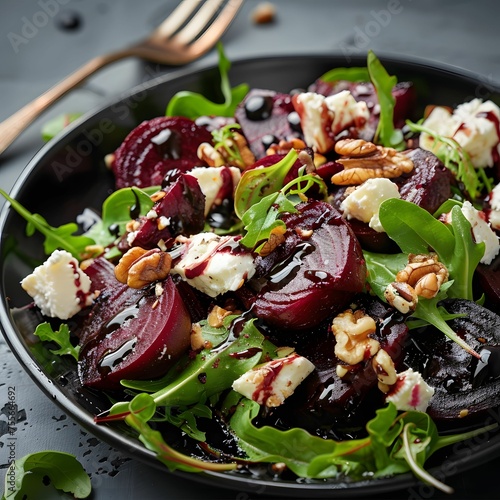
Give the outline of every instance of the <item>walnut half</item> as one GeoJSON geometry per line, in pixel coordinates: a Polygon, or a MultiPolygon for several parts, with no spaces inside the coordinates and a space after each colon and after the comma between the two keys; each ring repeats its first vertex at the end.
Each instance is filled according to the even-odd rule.
{"type": "Polygon", "coordinates": [[[350,365],[356,364],[376,354],[380,348],[379,341],[368,336],[376,332],[376,325],[374,319],[360,310],[353,311],[348,310],[335,317],[332,323],[332,330],[336,338],[335,354],[340,360],[350,365]]]}
{"type": "Polygon", "coordinates": [[[396,149],[376,145],[370,142],[359,139],[345,139],[338,141],[335,145],[335,151],[342,156],[336,161],[344,166],[344,170],[333,175],[331,179],[332,183],[338,185],[358,185],[371,178],[395,178],[412,171],[414,167],[413,161],[404,154],[395,150],[396,149]]]}
{"type": "Polygon", "coordinates": [[[138,247],[134,247],[124,254],[115,268],[115,275],[118,280],[132,288],[138,289],[148,285],[153,282],[165,279],[170,272],[172,260],[170,254],[163,252],[158,249],[148,250],[138,247]]]}

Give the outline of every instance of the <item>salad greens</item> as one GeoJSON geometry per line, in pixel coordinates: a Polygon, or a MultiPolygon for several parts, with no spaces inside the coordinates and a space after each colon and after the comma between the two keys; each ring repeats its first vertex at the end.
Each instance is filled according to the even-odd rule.
{"type": "Polygon", "coordinates": [[[34,333],[41,341],[54,342],[59,345],[59,349],[53,349],[49,351],[56,355],[71,355],[77,362],[79,357],[80,346],[73,346],[70,340],[70,331],[67,324],[61,324],[58,331],[54,331],[52,327],[47,321],[38,325],[34,333]]]}
{"type": "Polygon", "coordinates": [[[231,420],[231,427],[237,436],[239,444],[252,461],[284,463],[300,477],[320,479],[334,477],[348,476],[358,480],[366,478],[368,473],[374,477],[382,477],[412,471],[423,480],[446,492],[452,491],[449,487],[441,483],[431,476],[423,469],[423,465],[430,456],[442,447],[470,438],[488,429],[443,437],[439,437],[435,424],[426,413],[414,411],[399,413],[393,403],[376,411],[376,416],[367,423],[368,437],[344,441],[336,441],[313,436],[299,427],[284,431],[269,426],[257,427],[251,422],[259,413],[259,404],[245,398],[239,404],[231,420]]]}
{"type": "Polygon", "coordinates": [[[87,498],[91,492],[91,485],[90,478],[76,458],[70,454],[58,451],[42,451],[27,455],[16,460],[8,467],[5,479],[5,489],[1,500],[13,500],[25,498],[40,498],[42,489],[47,487],[47,477],[56,489],[72,494],[74,498],[87,498]]]}
{"type": "MultiPolygon", "coordinates": [[[[176,366],[168,372],[167,377],[159,381],[122,381],[123,385],[128,388],[151,392],[151,396],[156,406],[186,406],[205,401],[231,387],[234,380],[264,360],[276,358],[276,349],[255,326],[255,320],[245,322],[241,333],[238,337],[230,339],[231,332],[230,325],[235,316],[228,316],[225,321],[225,325],[218,328],[208,327],[206,321],[200,322],[203,338],[207,331],[213,333],[207,335],[207,339],[218,337],[220,342],[202,350],[192,359],[187,355],[178,362],[176,366]],[[251,356],[240,358],[236,353],[251,352],[251,356]],[[214,336],[214,330],[219,330],[214,336]]],[[[120,402],[114,404],[110,410],[109,417],[103,417],[98,420],[105,421],[122,419],[128,412],[128,402],[120,402]]]]}
{"type": "Polygon", "coordinates": [[[231,88],[228,75],[231,65],[230,61],[225,56],[222,44],[219,42],[217,46],[219,57],[219,67],[221,82],[221,91],[224,99],[224,103],[216,103],[211,101],[201,94],[188,91],[182,91],[177,93],[169,102],[166,111],[166,116],[183,116],[194,119],[202,115],[211,116],[233,116],[236,107],[248,92],[249,88],[247,84],[241,84],[235,87],[231,88]]]}
{"type": "Polygon", "coordinates": [[[380,107],[380,115],[374,141],[386,147],[392,147],[396,149],[404,149],[403,135],[401,130],[395,130],[393,120],[395,101],[392,91],[397,82],[397,77],[389,75],[380,61],[371,50],[368,53],[367,63],[370,79],[376,90],[380,107]]]}
{"type": "Polygon", "coordinates": [[[368,270],[368,282],[372,291],[383,301],[386,286],[395,281],[396,274],[406,266],[409,254],[426,254],[433,250],[449,271],[449,281],[442,285],[437,296],[431,299],[419,297],[416,309],[410,318],[422,319],[425,323],[433,325],[475,357],[480,356],[469,346],[447,325],[446,321],[455,317],[449,315],[443,307],[438,305],[440,301],[447,297],[461,298],[473,300],[472,280],[474,272],[484,253],[484,243],[475,243],[472,236],[470,224],[456,203],[451,210],[451,225],[444,224],[425,210],[410,202],[398,199],[388,199],[381,204],[379,212],[380,220],[389,237],[395,241],[403,252],[399,254],[378,254],[366,251],[364,253],[368,270]]]}
{"type": "Polygon", "coordinates": [[[47,221],[40,215],[31,213],[18,202],[7,194],[5,191],[0,188],[0,193],[10,204],[13,209],[27,221],[26,232],[27,236],[32,236],[36,229],[45,236],[44,247],[44,252],[49,256],[55,249],[64,249],[71,253],[75,258],[79,258],[85,250],[87,246],[94,244],[94,240],[86,236],[73,234],[78,231],[78,225],[75,223],[67,223],[56,228],[49,225],[47,221]]]}
{"type": "Polygon", "coordinates": [[[294,213],[296,204],[301,201],[309,189],[315,185],[319,188],[319,192],[325,199],[327,189],[323,180],[315,174],[305,174],[305,167],[301,167],[298,177],[284,185],[284,181],[298,159],[298,153],[292,148],[283,159],[270,166],[246,170],[243,174],[236,188],[234,208],[236,215],[243,221],[245,232],[242,242],[243,245],[259,253],[272,234],[277,232],[283,234],[285,230],[285,223],[279,219],[279,215],[284,212],[294,213]]]}
{"type": "Polygon", "coordinates": [[[367,67],[341,67],[337,68],[334,68],[325,73],[321,75],[320,80],[330,83],[334,83],[342,80],[346,81],[355,82],[366,82],[370,80],[370,75],[367,67]]]}
{"type": "Polygon", "coordinates": [[[135,187],[120,189],[114,192],[103,202],[101,215],[101,219],[97,222],[86,232],[86,236],[93,239],[94,243],[105,247],[113,243],[116,239],[118,234],[124,234],[126,225],[131,219],[131,213],[136,206],[139,210],[136,212],[143,216],[151,209],[154,204],[150,197],[150,195],[159,190],[159,186],[154,186],[142,189],[135,187]],[[116,229],[111,233],[110,228],[116,229]]]}

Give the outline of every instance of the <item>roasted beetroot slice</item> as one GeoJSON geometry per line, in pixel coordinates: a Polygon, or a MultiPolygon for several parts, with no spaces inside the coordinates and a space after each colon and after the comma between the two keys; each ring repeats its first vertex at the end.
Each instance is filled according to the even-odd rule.
{"type": "MultiPolygon", "coordinates": [[[[431,213],[435,212],[443,203],[451,197],[451,186],[453,181],[451,173],[435,155],[422,149],[418,148],[404,152],[414,163],[414,170],[408,175],[392,179],[398,185],[401,198],[417,205],[431,213]]],[[[368,224],[354,219],[348,221],[363,249],[376,252],[391,253],[397,251],[397,245],[383,232],[378,232],[370,228],[368,224]]],[[[333,190],[333,195],[330,199],[333,206],[339,209],[342,202],[345,197],[345,188],[336,186],[333,190]]]]}
{"type": "MultiPolygon", "coordinates": [[[[341,379],[336,372],[336,367],[340,362],[334,353],[335,339],[327,324],[322,330],[313,332],[315,336],[311,343],[311,332],[304,332],[293,345],[298,352],[312,362],[316,369],[297,389],[295,393],[283,406],[281,416],[289,425],[303,427],[314,433],[321,429],[328,431],[337,427],[353,427],[357,424],[363,425],[367,414],[374,413],[376,408],[382,406],[384,396],[377,386],[377,378],[371,364],[371,360],[363,361],[341,379]]],[[[404,352],[403,347],[406,343],[408,330],[402,315],[376,299],[367,295],[354,297],[353,302],[363,311],[375,319],[378,331],[373,335],[380,343],[383,349],[387,351],[395,363],[397,370],[401,366],[404,352]]],[[[323,437],[333,437],[326,433],[323,437]]]]}
{"type": "Polygon", "coordinates": [[[435,392],[427,412],[436,422],[455,423],[461,426],[479,419],[484,419],[485,412],[500,406],[500,316],[474,302],[461,299],[447,299],[441,303],[450,314],[461,314],[465,316],[448,321],[451,328],[473,348],[480,354],[485,350],[491,350],[492,354],[486,364],[478,364],[478,360],[469,354],[455,343],[445,337],[443,333],[430,328],[420,332],[411,332],[415,345],[409,347],[404,363],[421,372],[428,384],[435,388],[435,392]]]}
{"type": "Polygon", "coordinates": [[[130,133],[116,151],[112,166],[116,181],[116,189],[132,186],[144,187],[161,184],[167,172],[176,169],[180,172],[185,172],[194,167],[203,164],[197,156],[197,147],[204,142],[212,143],[212,136],[206,128],[197,126],[193,121],[182,117],[159,117],[143,122],[130,133]]]}
{"type": "Polygon", "coordinates": [[[451,197],[451,189],[452,177],[450,172],[437,157],[433,154],[420,148],[406,151],[406,155],[414,162],[414,169],[408,177],[399,181],[401,199],[412,202],[433,214],[445,201],[451,197]]]}
{"type": "Polygon", "coordinates": [[[147,379],[163,375],[190,345],[191,318],[170,276],[162,284],[163,291],[158,298],[153,287],[139,290],[133,290],[124,285],[107,290],[98,297],[93,316],[85,328],[82,336],[80,358],[78,368],[83,385],[104,389],[119,389],[121,379],[147,379]]]}
{"type": "Polygon", "coordinates": [[[287,232],[294,243],[285,259],[277,264],[265,277],[265,285],[259,280],[259,291],[243,298],[246,302],[246,306],[252,308],[252,313],[274,327],[296,330],[314,327],[343,308],[355,294],[363,290],[366,276],[366,269],[360,246],[351,230],[337,210],[327,203],[315,201],[311,201],[297,206],[299,214],[286,214],[283,219],[287,227],[287,232]],[[303,240],[297,239],[297,232],[305,231],[312,229],[312,235],[303,240]]]}
{"type": "Polygon", "coordinates": [[[151,209],[156,212],[157,217],[141,217],[140,225],[132,242],[133,246],[139,246],[146,249],[152,249],[156,247],[161,239],[168,248],[176,236],[181,234],[187,236],[201,232],[204,227],[204,217],[205,197],[196,178],[188,174],[180,174],[179,178],[164,190],[166,194],[151,209]]]}
{"type": "Polygon", "coordinates": [[[295,113],[290,95],[262,89],[252,89],[235,111],[235,117],[255,157],[259,159],[265,156],[268,142],[262,140],[268,136],[273,136],[274,142],[300,136],[300,129],[289,116],[294,117],[295,113]]]}

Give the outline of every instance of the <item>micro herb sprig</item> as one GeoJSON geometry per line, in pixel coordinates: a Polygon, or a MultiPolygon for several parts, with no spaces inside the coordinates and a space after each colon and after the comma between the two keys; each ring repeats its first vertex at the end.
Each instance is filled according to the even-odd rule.
{"type": "Polygon", "coordinates": [[[226,152],[226,156],[229,162],[238,165],[245,165],[239,149],[234,140],[234,130],[241,128],[239,124],[231,123],[219,129],[212,130],[212,134],[214,141],[214,149],[218,150],[222,149],[226,152]]]}
{"type": "Polygon", "coordinates": [[[464,186],[466,191],[472,200],[478,198],[483,190],[489,193],[493,188],[491,179],[488,178],[483,168],[475,169],[469,155],[460,145],[457,141],[452,138],[443,136],[429,128],[419,123],[414,123],[408,120],[406,124],[412,132],[425,133],[433,139],[433,152],[464,186]]]}

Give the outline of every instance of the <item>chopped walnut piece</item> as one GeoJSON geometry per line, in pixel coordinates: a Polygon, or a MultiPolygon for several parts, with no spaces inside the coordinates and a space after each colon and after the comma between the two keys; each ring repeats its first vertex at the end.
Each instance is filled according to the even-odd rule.
{"type": "Polygon", "coordinates": [[[240,167],[238,168],[243,169],[253,164],[256,160],[255,156],[248,146],[248,142],[242,134],[238,132],[233,132],[233,140],[237,147],[241,155],[242,163],[236,162],[235,166],[240,167]]]}
{"type": "Polygon", "coordinates": [[[355,158],[365,157],[376,153],[378,149],[376,145],[370,142],[360,139],[344,139],[338,141],[335,145],[335,152],[343,156],[348,157],[357,157],[355,158]]]}
{"type": "Polygon", "coordinates": [[[351,365],[356,364],[375,355],[380,348],[379,341],[368,336],[376,332],[376,325],[374,319],[366,314],[361,310],[348,310],[335,317],[332,323],[332,330],[336,338],[335,354],[339,359],[351,365]]]}
{"type": "Polygon", "coordinates": [[[285,241],[285,236],[286,228],[282,226],[277,226],[271,230],[268,240],[264,244],[258,253],[264,257],[268,255],[281,244],[285,241]]]}
{"type": "Polygon", "coordinates": [[[197,151],[197,155],[199,159],[205,162],[208,166],[213,167],[219,167],[224,165],[224,160],[220,152],[215,149],[210,143],[204,142],[199,145],[197,151]]]}
{"type": "Polygon", "coordinates": [[[377,376],[378,381],[382,384],[388,386],[395,384],[397,381],[397,374],[395,368],[394,362],[390,356],[384,349],[380,349],[372,359],[372,366],[377,376]]]}
{"type": "Polygon", "coordinates": [[[344,170],[333,175],[331,179],[332,183],[338,185],[358,185],[371,178],[395,178],[412,171],[414,167],[413,161],[404,154],[395,150],[396,149],[376,145],[370,142],[359,139],[347,139],[336,142],[335,151],[343,156],[336,161],[344,166],[344,170]]]}
{"type": "Polygon", "coordinates": [[[150,198],[155,203],[160,200],[166,196],[166,191],[160,190],[151,195],[150,198]]]}
{"type": "Polygon", "coordinates": [[[201,325],[198,323],[193,323],[192,326],[190,339],[191,345],[191,349],[194,351],[198,351],[204,349],[211,349],[213,344],[209,341],[203,338],[201,325]]]}
{"type": "Polygon", "coordinates": [[[449,276],[449,273],[445,265],[438,261],[438,256],[435,254],[409,254],[407,266],[396,274],[396,281],[387,286],[384,295],[388,303],[404,314],[409,312],[415,310],[419,296],[430,299],[436,296],[439,291],[441,285],[447,281],[449,276]]]}
{"type": "Polygon", "coordinates": [[[165,279],[169,274],[172,260],[170,254],[156,249],[148,251],[139,247],[134,247],[124,254],[115,268],[115,275],[119,282],[126,283],[129,287],[138,289],[157,281],[165,279]]]}
{"type": "Polygon", "coordinates": [[[415,310],[418,303],[418,296],[413,287],[412,287],[406,283],[393,282],[387,286],[384,295],[385,298],[390,305],[402,313],[405,314],[415,310]]]}
{"type": "Polygon", "coordinates": [[[432,298],[436,296],[439,290],[440,286],[448,280],[449,273],[445,265],[439,261],[437,254],[409,254],[408,261],[408,265],[396,275],[396,281],[400,283],[406,283],[414,288],[417,295],[427,298],[432,298]]]}
{"type": "Polygon", "coordinates": [[[207,319],[208,323],[211,327],[218,328],[223,326],[223,320],[229,315],[233,314],[233,312],[225,309],[219,306],[215,305],[211,310],[209,314],[207,319]]]}

